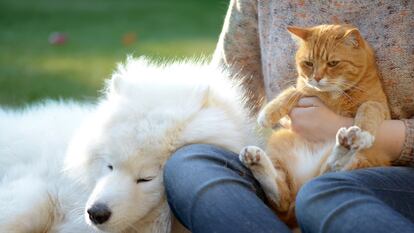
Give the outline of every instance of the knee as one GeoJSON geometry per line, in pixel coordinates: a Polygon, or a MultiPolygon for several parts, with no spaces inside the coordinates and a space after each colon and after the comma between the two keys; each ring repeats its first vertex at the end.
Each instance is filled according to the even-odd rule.
{"type": "Polygon", "coordinates": [[[305,232],[317,232],[323,226],[323,219],[327,219],[334,209],[343,201],[348,197],[347,193],[352,192],[360,186],[357,179],[349,172],[338,172],[334,173],[330,173],[316,178],[306,183],[299,191],[296,198],[296,216],[299,224],[304,231],[305,232]]]}
{"type": "MultiPolygon", "coordinates": [[[[181,148],[171,155],[170,159],[166,163],[164,167],[164,185],[168,202],[173,212],[177,215],[184,214],[179,211],[188,209],[199,196],[200,192],[212,182],[225,176],[221,171],[227,172],[233,161],[238,158],[234,153],[212,145],[202,144],[193,144],[181,148]]],[[[186,218],[182,215],[180,219],[186,218]]]]}

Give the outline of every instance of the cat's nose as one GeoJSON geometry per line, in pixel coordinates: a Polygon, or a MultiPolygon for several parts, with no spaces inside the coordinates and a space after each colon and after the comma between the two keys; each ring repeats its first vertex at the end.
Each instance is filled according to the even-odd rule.
{"type": "Polygon", "coordinates": [[[324,77],[321,75],[315,75],[314,78],[316,82],[318,82],[324,77]]]}

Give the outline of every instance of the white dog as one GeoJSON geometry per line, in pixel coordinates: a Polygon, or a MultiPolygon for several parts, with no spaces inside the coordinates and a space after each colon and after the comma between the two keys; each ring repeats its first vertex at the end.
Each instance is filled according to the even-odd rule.
{"type": "Polygon", "coordinates": [[[163,184],[163,166],[173,152],[184,145],[195,143],[206,143],[221,146],[237,153],[246,145],[257,144],[255,125],[244,106],[243,93],[236,83],[229,81],[226,74],[209,65],[187,62],[159,65],[152,64],[144,59],[130,59],[120,66],[108,83],[105,97],[95,106],[82,106],[74,104],[49,104],[20,113],[0,112],[0,232],[22,233],[47,232],[136,232],[146,233],[179,232],[182,226],[173,221],[164,195],[163,184]],[[74,127],[78,131],[72,136],[74,127]],[[73,138],[69,144],[69,137],[73,138]]]}

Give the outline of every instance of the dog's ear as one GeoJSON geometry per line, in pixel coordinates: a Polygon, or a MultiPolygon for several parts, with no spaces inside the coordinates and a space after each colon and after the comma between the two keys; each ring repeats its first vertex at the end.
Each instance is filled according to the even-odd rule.
{"type": "Polygon", "coordinates": [[[113,75],[113,76],[109,81],[109,85],[108,83],[107,87],[109,91],[109,92],[116,93],[120,93],[121,87],[122,77],[121,77],[118,75],[113,75]]]}
{"type": "Polygon", "coordinates": [[[130,74],[131,67],[135,67],[131,64],[135,62],[133,57],[129,55],[124,63],[119,63],[117,64],[117,68],[113,74],[112,75],[111,79],[108,80],[106,87],[108,93],[112,93],[117,94],[121,93],[123,83],[129,76],[129,72],[130,74]]]}
{"type": "Polygon", "coordinates": [[[119,94],[125,90],[128,90],[128,87],[131,86],[131,82],[133,83],[141,79],[147,79],[157,70],[151,61],[147,58],[143,56],[137,58],[131,57],[133,56],[128,56],[125,62],[118,63],[117,68],[110,79],[107,82],[106,89],[108,93],[112,93],[119,94]]]}

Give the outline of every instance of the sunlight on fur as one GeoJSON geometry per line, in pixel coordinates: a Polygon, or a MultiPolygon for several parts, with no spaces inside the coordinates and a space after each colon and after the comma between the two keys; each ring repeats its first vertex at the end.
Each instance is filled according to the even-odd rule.
{"type": "Polygon", "coordinates": [[[382,151],[377,148],[374,141],[377,130],[383,121],[391,118],[386,97],[382,88],[373,50],[359,33],[358,29],[350,25],[322,25],[310,28],[290,27],[286,28],[298,43],[298,47],[295,58],[298,76],[296,86],[288,88],[267,104],[259,114],[258,121],[263,127],[275,127],[279,121],[288,115],[302,97],[307,96],[317,96],[332,110],[339,115],[355,118],[354,126],[347,128],[342,128],[337,132],[337,137],[327,142],[317,143],[306,140],[288,129],[278,129],[271,135],[265,152],[258,147],[250,146],[243,149],[240,154],[240,160],[250,168],[272,202],[272,206],[279,216],[291,227],[297,226],[294,212],[296,195],[300,187],[308,180],[323,173],[377,166],[385,166],[390,165],[389,157],[382,151]]]}
{"type": "Polygon", "coordinates": [[[0,148],[0,232],[21,233],[68,232],[128,232],[153,233],[180,232],[184,230],[171,215],[164,195],[163,184],[163,166],[171,154],[181,146],[193,143],[209,143],[226,148],[237,153],[246,145],[260,145],[254,123],[245,107],[244,93],[239,84],[229,80],[225,72],[202,62],[187,61],[164,64],[153,63],[144,58],[130,58],[120,65],[107,83],[104,95],[97,104],[88,104],[48,101],[20,111],[0,110],[0,148]]]}

